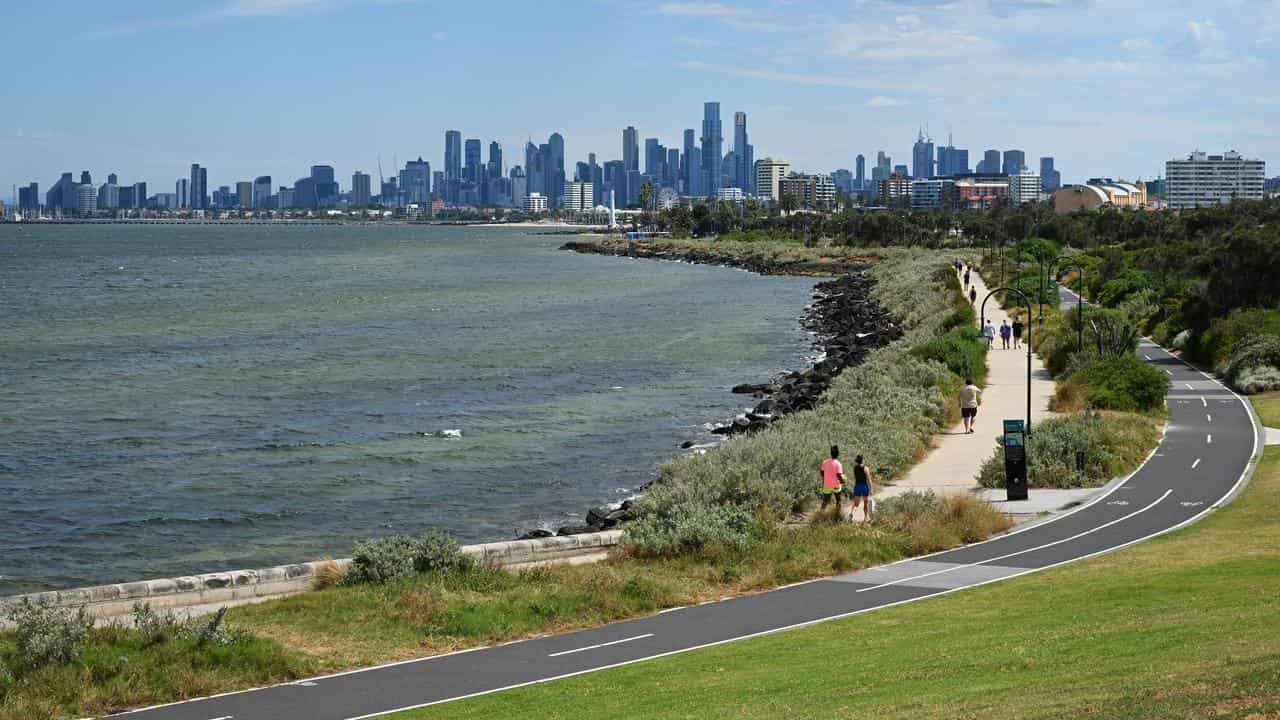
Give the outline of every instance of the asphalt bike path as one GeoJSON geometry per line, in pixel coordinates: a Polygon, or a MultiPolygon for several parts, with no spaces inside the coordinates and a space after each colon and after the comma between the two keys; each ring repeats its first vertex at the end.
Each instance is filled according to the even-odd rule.
{"type": "Polygon", "coordinates": [[[539,683],[819,623],[1023,575],[1121,548],[1186,525],[1229,500],[1244,482],[1261,445],[1251,411],[1242,398],[1147,340],[1137,350],[1140,357],[1169,375],[1171,386],[1166,399],[1170,419],[1162,443],[1134,474],[1088,504],[1066,514],[981,543],[840,576],[807,582],[763,593],[667,611],[651,616],[583,631],[470,650],[114,715],[132,720],[276,720],[283,718],[359,720],[539,683]]]}

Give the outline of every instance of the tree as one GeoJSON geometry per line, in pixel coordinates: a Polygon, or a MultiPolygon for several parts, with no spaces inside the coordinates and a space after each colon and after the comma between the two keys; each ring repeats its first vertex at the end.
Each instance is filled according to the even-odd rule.
{"type": "Polygon", "coordinates": [[[797,209],[799,204],[797,199],[793,193],[784,193],[780,199],[779,206],[784,215],[789,215],[797,209]]]}
{"type": "Polygon", "coordinates": [[[652,183],[647,182],[642,185],[639,194],[639,201],[642,212],[642,218],[646,226],[651,230],[653,221],[651,213],[651,206],[654,202],[656,198],[656,194],[655,189],[652,183]]]}

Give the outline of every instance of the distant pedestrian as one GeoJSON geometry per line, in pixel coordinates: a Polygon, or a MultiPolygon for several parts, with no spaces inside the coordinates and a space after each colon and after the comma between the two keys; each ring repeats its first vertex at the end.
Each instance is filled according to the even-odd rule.
{"type": "Polygon", "coordinates": [[[982,329],[982,336],[986,341],[989,348],[992,346],[994,340],[995,332],[994,326],[990,320],[987,320],[985,325],[982,329]]]}
{"type": "Polygon", "coordinates": [[[964,274],[964,283],[965,287],[969,287],[971,280],[970,271],[966,270],[964,274]]]}
{"type": "Polygon", "coordinates": [[[965,433],[970,434],[974,432],[973,428],[976,417],[981,389],[976,386],[971,378],[967,378],[964,386],[960,389],[958,397],[965,433]]]}
{"type": "Polygon", "coordinates": [[[1015,349],[1020,347],[1021,340],[1023,333],[1024,325],[1020,318],[1015,318],[1012,327],[1013,346],[1015,349]]]}
{"type": "Polygon", "coordinates": [[[830,449],[830,457],[822,462],[820,469],[820,474],[822,478],[822,501],[821,508],[825,509],[828,505],[830,500],[834,497],[838,516],[841,511],[841,497],[844,480],[843,469],[839,459],[839,446],[833,445],[830,449]]]}
{"type": "Polygon", "coordinates": [[[1002,349],[1009,349],[1012,330],[1007,318],[1002,321],[999,331],[1002,342],[1002,349]]]}
{"type": "Polygon", "coordinates": [[[977,294],[976,287],[970,288],[969,293],[969,297],[971,304],[976,304],[976,298],[977,294]]]}
{"type": "Polygon", "coordinates": [[[855,464],[853,468],[854,481],[853,502],[854,510],[862,504],[864,516],[864,523],[870,524],[872,520],[871,477],[870,471],[864,466],[863,455],[855,455],[855,464]]]}

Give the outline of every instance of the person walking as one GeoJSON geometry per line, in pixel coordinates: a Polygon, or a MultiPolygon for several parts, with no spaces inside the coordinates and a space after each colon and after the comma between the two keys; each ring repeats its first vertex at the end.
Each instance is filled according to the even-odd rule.
{"type": "Polygon", "coordinates": [[[976,297],[977,295],[976,286],[969,289],[969,297],[971,304],[976,304],[976,297]]]}
{"type": "Polygon", "coordinates": [[[822,499],[821,508],[825,510],[833,496],[836,504],[837,516],[841,514],[841,496],[845,479],[842,466],[839,460],[839,449],[836,444],[830,447],[830,457],[822,462],[819,470],[822,480],[822,499]]]}
{"type": "MultiPolygon", "coordinates": [[[[863,455],[855,455],[855,464],[853,468],[854,483],[853,498],[853,509],[856,510],[861,503],[863,510],[865,524],[870,524],[872,520],[871,474],[864,464],[863,455]]],[[[852,510],[850,518],[852,521],[852,510]]]]}
{"type": "Polygon", "coordinates": [[[976,417],[981,389],[976,386],[971,378],[967,378],[964,386],[960,389],[958,397],[965,433],[971,435],[974,431],[973,427],[976,417]]]}
{"type": "Polygon", "coordinates": [[[994,341],[995,329],[991,321],[988,319],[982,330],[982,335],[986,340],[988,344],[988,348],[990,349],[994,341]]]}
{"type": "Polygon", "coordinates": [[[971,279],[970,271],[966,269],[964,273],[964,279],[963,277],[965,288],[969,287],[971,279]]]}
{"type": "Polygon", "coordinates": [[[1013,346],[1015,349],[1019,348],[1024,329],[1024,325],[1020,318],[1015,317],[1011,330],[1013,341],[1013,346]]]}
{"type": "Polygon", "coordinates": [[[1007,318],[1002,321],[999,331],[1002,342],[1002,349],[1009,349],[1012,330],[1007,318]]]}

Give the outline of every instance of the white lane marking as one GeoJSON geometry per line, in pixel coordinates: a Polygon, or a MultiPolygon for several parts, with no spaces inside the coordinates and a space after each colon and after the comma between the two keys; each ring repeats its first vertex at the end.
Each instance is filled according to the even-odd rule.
{"type": "Polygon", "coordinates": [[[609,646],[616,645],[637,640],[653,637],[653,632],[645,634],[608,642],[593,645],[555,653],[548,654],[547,657],[558,657],[596,649],[609,646]]]}
{"type": "Polygon", "coordinates": [[[1145,355],[1144,353],[1144,356],[1145,360],[1149,361],[1153,360],[1152,359],[1150,355],[1145,355]]]}
{"type": "Polygon", "coordinates": [[[967,564],[959,565],[914,576],[886,582],[881,584],[857,590],[858,593],[870,591],[911,581],[994,562],[1062,544],[1096,532],[1138,515],[1150,509],[1164,500],[1172,493],[1171,488],[1157,499],[1143,508],[1111,521],[1069,537],[1048,543],[999,556],[967,564]]]}
{"type": "Polygon", "coordinates": [[[1197,458],[1193,463],[1191,466],[1191,469],[1195,470],[1200,463],[1201,461],[1201,458],[1197,458]]]}
{"type": "Polygon", "coordinates": [[[1210,414],[1206,414],[1207,421],[1210,423],[1212,423],[1212,415],[1210,414]]]}
{"type": "Polygon", "coordinates": [[[1207,408],[1207,402],[1206,397],[1202,396],[1200,398],[1202,402],[1202,405],[1207,408]]]}
{"type": "Polygon", "coordinates": [[[1211,445],[1212,441],[1212,436],[1211,434],[1207,434],[1206,439],[1206,443],[1211,445]]]}
{"type": "Polygon", "coordinates": [[[1173,374],[1171,370],[1166,369],[1165,371],[1168,375],[1172,377],[1173,374]]]}
{"type": "Polygon", "coordinates": [[[233,720],[233,716],[227,715],[229,716],[224,716],[216,718],[212,718],[211,720],[233,720]]]}
{"type": "Polygon", "coordinates": [[[1194,387],[1189,383],[1184,383],[1185,387],[1190,390],[1194,390],[1194,387]]]}

